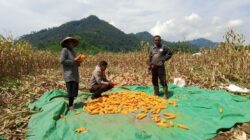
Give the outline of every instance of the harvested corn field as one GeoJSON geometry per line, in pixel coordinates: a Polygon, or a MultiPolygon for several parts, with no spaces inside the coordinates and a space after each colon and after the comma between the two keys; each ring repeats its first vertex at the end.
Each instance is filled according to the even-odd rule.
{"type": "MultiPolygon", "coordinates": [[[[56,89],[66,89],[62,78],[60,66],[58,59],[60,53],[53,53],[46,51],[33,50],[29,43],[17,43],[10,39],[6,38],[1,38],[0,49],[0,63],[2,67],[1,72],[1,78],[10,80],[5,81],[1,80],[0,97],[1,121],[2,130],[0,134],[8,139],[24,139],[27,128],[27,124],[32,112],[27,108],[27,104],[39,99],[44,92],[56,89]],[[14,80],[11,78],[19,78],[14,80]]],[[[250,57],[249,46],[245,46],[238,48],[231,43],[224,42],[219,48],[208,50],[202,50],[200,56],[196,56],[190,53],[175,53],[172,59],[166,63],[168,81],[172,84],[175,77],[181,77],[185,79],[188,86],[197,85],[195,86],[211,89],[220,89],[220,86],[234,83],[244,87],[249,88],[250,57]]],[[[119,84],[116,86],[129,86],[133,85],[148,86],[152,85],[150,75],[147,69],[147,51],[137,51],[139,52],[119,53],[102,53],[94,55],[90,55],[84,54],[86,58],[80,66],[80,91],[86,91],[88,82],[92,71],[97,63],[101,60],[107,60],[109,64],[107,74],[108,78],[119,84]]],[[[155,122],[161,123],[158,126],[167,127],[164,123],[166,117],[166,123],[168,127],[173,125],[176,127],[179,123],[175,123],[175,119],[169,122],[165,115],[161,115],[162,119],[155,115],[146,114],[146,109],[141,112],[138,110],[138,114],[134,114],[133,118],[143,121],[149,117],[150,123],[155,122]]],[[[249,123],[242,126],[238,126],[232,129],[233,132],[223,133],[233,137],[232,133],[239,130],[247,133],[249,123]]],[[[218,107],[216,111],[223,115],[227,108],[218,107]]],[[[190,130],[189,126],[184,123],[180,123],[180,127],[183,124],[190,130]]],[[[79,125],[76,129],[81,127],[79,125]]],[[[177,114],[175,117],[178,118],[177,114]]]]}

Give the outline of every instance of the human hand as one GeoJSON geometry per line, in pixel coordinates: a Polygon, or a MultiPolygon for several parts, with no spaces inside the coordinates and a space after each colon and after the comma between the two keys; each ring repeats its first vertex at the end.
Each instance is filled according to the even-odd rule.
{"type": "Polygon", "coordinates": [[[81,62],[77,60],[74,60],[74,63],[78,66],[80,66],[81,62]]]}
{"type": "Polygon", "coordinates": [[[119,84],[115,82],[110,82],[110,85],[113,87],[119,84]]]}
{"type": "Polygon", "coordinates": [[[149,66],[148,67],[148,71],[151,71],[152,67],[151,69],[151,65],[149,66]]]}
{"type": "Polygon", "coordinates": [[[86,58],[86,56],[82,54],[80,54],[73,60],[80,62],[80,63],[84,61],[86,58]]]}

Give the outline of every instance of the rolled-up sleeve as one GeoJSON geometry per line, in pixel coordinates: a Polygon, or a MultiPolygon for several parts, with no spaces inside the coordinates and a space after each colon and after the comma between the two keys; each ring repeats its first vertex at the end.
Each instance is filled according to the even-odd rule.
{"type": "Polygon", "coordinates": [[[163,55],[163,60],[166,61],[167,61],[171,58],[173,54],[170,48],[168,47],[164,47],[165,53],[164,57],[163,55]]]}

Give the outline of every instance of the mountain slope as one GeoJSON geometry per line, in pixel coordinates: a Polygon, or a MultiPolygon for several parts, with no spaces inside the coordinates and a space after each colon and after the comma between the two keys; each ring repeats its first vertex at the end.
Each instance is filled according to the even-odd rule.
{"type": "Polygon", "coordinates": [[[187,42],[191,43],[190,44],[202,47],[207,47],[212,48],[217,46],[219,44],[217,43],[216,43],[204,38],[197,38],[199,39],[195,39],[187,42]]]}
{"type": "Polygon", "coordinates": [[[98,48],[102,50],[115,51],[135,50],[139,40],[135,35],[130,34],[126,34],[107,22],[99,19],[98,17],[92,15],[86,18],[82,19],[78,21],[72,21],[64,24],[58,27],[47,29],[42,30],[38,32],[34,32],[34,33],[22,36],[20,40],[25,40],[31,43],[35,48],[44,49],[54,45],[58,47],[58,43],[66,36],[74,36],[78,38],[81,42],[80,47],[84,49],[88,49],[88,47],[93,47],[98,48]]]}
{"type": "MultiPolygon", "coordinates": [[[[78,46],[77,49],[92,53],[97,53],[101,51],[111,51],[115,52],[122,51],[133,51],[139,49],[139,45],[141,41],[145,41],[151,43],[153,40],[153,36],[148,32],[140,32],[135,34],[131,33],[132,34],[127,34],[105,21],[100,19],[92,14],[91,16],[75,21],[71,21],[61,25],[62,26],[51,28],[45,29],[22,36],[19,40],[24,40],[30,42],[34,48],[42,49],[46,49],[54,51],[59,51],[61,48],[59,43],[64,37],[69,36],[74,36],[80,40],[79,48],[78,46]]],[[[175,51],[198,51],[200,47],[206,47],[208,43],[210,45],[214,43],[210,41],[205,39],[199,39],[185,42],[170,42],[163,40],[162,41],[163,44],[167,45],[175,51]]]]}

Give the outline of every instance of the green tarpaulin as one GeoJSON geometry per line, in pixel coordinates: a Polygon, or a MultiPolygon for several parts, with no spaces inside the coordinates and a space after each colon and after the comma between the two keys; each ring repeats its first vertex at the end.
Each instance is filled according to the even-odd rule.
{"type": "MultiPolygon", "coordinates": [[[[167,112],[171,112],[176,114],[177,118],[172,121],[176,124],[185,124],[190,130],[181,129],[175,126],[176,127],[163,128],[159,127],[148,117],[142,120],[137,120],[134,116],[138,113],[131,113],[126,115],[122,114],[89,115],[82,107],[90,94],[91,93],[83,93],[78,96],[77,101],[77,111],[81,114],[76,115],[74,111],[68,111],[67,105],[66,94],[64,91],[55,90],[46,93],[37,101],[30,105],[30,108],[38,112],[32,116],[29,122],[26,138],[33,140],[42,140],[46,139],[57,140],[75,140],[79,139],[90,140],[159,140],[167,139],[176,140],[199,140],[208,139],[214,137],[219,129],[232,127],[236,123],[250,122],[250,98],[230,94],[224,91],[215,91],[197,88],[198,87],[177,87],[173,85],[170,85],[170,99],[177,99],[178,108],[168,105],[167,112]],[[88,129],[88,133],[78,133],[74,130],[82,126],[88,129]],[[223,109],[223,113],[218,112],[221,107],[223,109]],[[66,117],[60,118],[61,113],[66,117]]],[[[151,94],[153,93],[153,87],[135,86],[131,86],[127,87],[122,87],[114,89],[111,92],[124,90],[141,91],[151,94]]]]}

